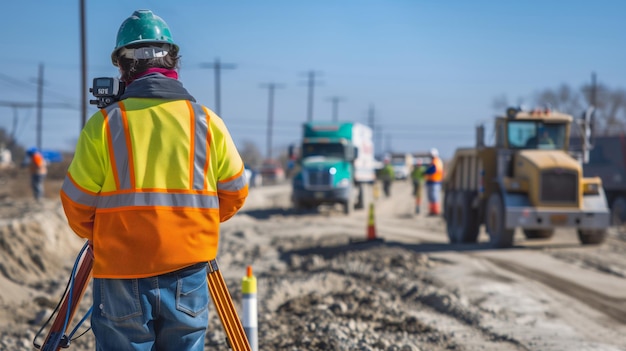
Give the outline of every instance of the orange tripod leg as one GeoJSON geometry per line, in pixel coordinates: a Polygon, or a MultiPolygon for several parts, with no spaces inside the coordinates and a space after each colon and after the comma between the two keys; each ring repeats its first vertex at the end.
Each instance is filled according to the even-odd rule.
{"type": "Polygon", "coordinates": [[[223,277],[218,267],[216,259],[209,262],[207,277],[210,293],[227,336],[231,348],[235,351],[252,351],[242,324],[238,316],[225,282],[223,277]]]}
{"type": "Polygon", "coordinates": [[[91,279],[93,263],[93,253],[90,247],[86,247],[81,260],[80,265],[73,282],[71,293],[64,296],[62,304],[47,335],[41,348],[42,351],[59,351],[63,347],[67,347],[68,340],[64,340],[67,331],[79,304],[91,279]]]}

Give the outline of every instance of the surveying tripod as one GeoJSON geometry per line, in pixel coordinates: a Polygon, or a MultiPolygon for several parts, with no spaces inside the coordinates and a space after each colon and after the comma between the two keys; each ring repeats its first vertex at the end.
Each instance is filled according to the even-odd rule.
{"type": "MultiPolygon", "coordinates": [[[[35,336],[32,344],[38,349],[44,351],[58,351],[62,348],[68,348],[79,326],[84,322],[91,312],[91,308],[68,335],[68,331],[71,322],[88,285],[92,277],[93,260],[94,256],[91,247],[86,242],[76,260],[69,280],[60,302],[56,307],[49,319],[44,324],[35,336]],[[54,316],[54,320],[42,345],[36,344],[36,339],[54,316]]],[[[250,345],[233,303],[222,274],[215,259],[208,262],[207,279],[210,293],[227,337],[227,342],[233,351],[251,351],[250,345]]]]}

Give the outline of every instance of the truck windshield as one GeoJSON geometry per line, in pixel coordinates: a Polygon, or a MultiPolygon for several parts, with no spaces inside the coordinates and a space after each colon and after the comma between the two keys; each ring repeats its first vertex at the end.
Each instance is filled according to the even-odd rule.
{"type": "Polygon", "coordinates": [[[393,158],[391,159],[391,163],[392,165],[396,165],[401,166],[399,165],[404,165],[406,164],[406,160],[403,156],[402,158],[393,158]]]}
{"type": "Polygon", "coordinates": [[[344,159],[345,155],[344,145],[339,143],[307,143],[303,145],[302,157],[318,156],[333,157],[344,159]]]}
{"type": "Polygon", "coordinates": [[[507,131],[509,148],[518,149],[564,149],[565,146],[566,124],[562,123],[545,123],[542,121],[509,121],[507,131]]]}

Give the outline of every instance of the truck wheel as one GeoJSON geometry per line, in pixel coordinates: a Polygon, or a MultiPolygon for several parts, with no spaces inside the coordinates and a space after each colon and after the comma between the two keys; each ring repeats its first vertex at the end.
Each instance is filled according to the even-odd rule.
{"type": "Polygon", "coordinates": [[[444,195],[444,219],[446,223],[446,228],[450,243],[456,243],[456,237],[455,230],[456,226],[455,219],[455,201],[456,196],[455,196],[457,192],[453,191],[446,191],[444,195]]]}
{"type": "Polygon", "coordinates": [[[580,242],[585,245],[596,244],[600,244],[605,240],[607,232],[606,229],[590,229],[584,230],[578,229],[577,231],[580,242]]]}
{"type": "Polygon", "coordinates": [[[523,232],[527,239],[545,239],[550,238],[552,237],[554,233],[554,229],[524,229],[523,232]]]}
{"type": "Polygon", "coordinates": [[[455,242],[462,243],[476,243],[479,232],[479,227],[477,215],[477,210],[472,208],[473,192],[462,191],[457,193],[454,199],[454,204],[455,208],[453,213],[455,218],[454,235],[456,239],[455,242]]]}
{"type": "Polygon", "coordinates": [[[505,214],[503,201],[501,195],[498,193],[494,193],[489,196],[485,213],[485,220],[486,230],[490,238],[490,245],[495,248],[508,248],[513,246],[514,229],[506,229],[505,224],[505,214]]]}
{"type": "Polygon", "coordinates": [[[615,227],[618,234],[622,235],[626,235],[626,200],[623,196],[619,196],[612,202],[611,209],[611,225],[615,227]]]}

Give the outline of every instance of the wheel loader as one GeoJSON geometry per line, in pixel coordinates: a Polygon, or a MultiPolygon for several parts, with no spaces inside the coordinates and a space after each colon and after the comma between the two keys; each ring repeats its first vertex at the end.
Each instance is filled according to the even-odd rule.
{"type": "Polygon", "coordinates": [[[485,125],[477,127],[476,147],[470,148],[458,148],[447,168],[444,183],[444,217],[450,243],[472,243],[477,241],[481,225],[485,226],[491,248],[507,248],[513,246],[515,230],[520,227],[527,239],[550,238],[558,227],[575,229],[582,244],[598,244],[604,241],[610,219],[606,198],[600,177],[583,177],[582,158],[569,150],[570,129],[574,120],[571,115],[545,109],[524,110],[512,107],[507,109],[505,115],[495,117],[494,145],[486,146],[484,142],[485,125]]]}

